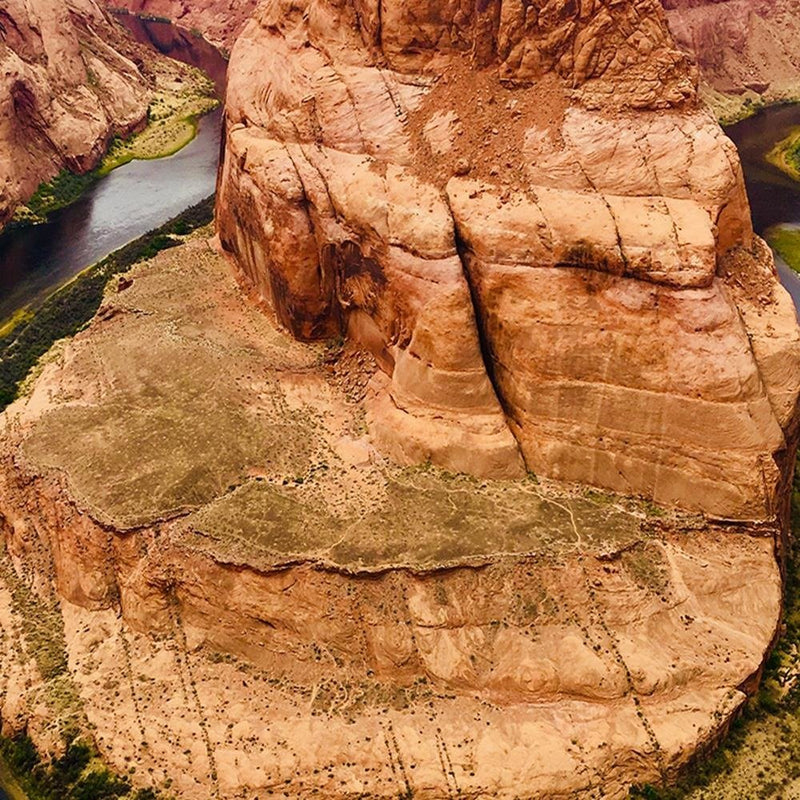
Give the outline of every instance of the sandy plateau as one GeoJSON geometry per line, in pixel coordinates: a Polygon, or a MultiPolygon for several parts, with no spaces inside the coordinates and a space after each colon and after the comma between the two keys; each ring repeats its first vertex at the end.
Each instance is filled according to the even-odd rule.
{"type": "Polygon", "coordinates": [[[515,797],[523,785],[529,797],[622,797],[631,781],[656,781],[677,771],[697,749],[715,743],[757,679],[765,651],[775,636],[782,590],[771,528],[743,530],[605,494],[532,480],[482,481],[428,467],[393,467],[374,448],[365,428],[363,401],[375,362],[356,349],[299,343],[277,330],[240,291],[229,265],[205,238],[196,238],[131,272],[133,284],[112,288],[91,327],[53,351],[30,392],[2,416],[5,467],[0,476],[0,512],[6,543],[1,597],[5,672],[1,713],[6,734],[24,724],[39,743],[55,745],[65,725],[90,730],[105,759],[139,785],[159,787],[178,798],[300,796],[515,797]]]}

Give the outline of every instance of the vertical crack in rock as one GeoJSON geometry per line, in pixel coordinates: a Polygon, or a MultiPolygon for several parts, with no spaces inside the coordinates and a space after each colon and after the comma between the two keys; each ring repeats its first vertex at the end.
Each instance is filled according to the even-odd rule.
{"type": "Polygon", "coordinates": [[[211,798],[220,798],[220,786],[214,749],[210,738],[208,721],[200,699],[194,674],[190,663],[188,643],[180,609],[180,602],[173,587],[169,592],[167,599],[167,606],[169,610],[172,627],[175,633],[179,654],[178,658],[180,671],[185,670],[188,681],[188,694],[186,680],[182,677],[184,688],[188,702],[193,702],[207,756],[211,786],[211,798]]]}
{"type": "Polygon", "coordinates": [[[505,398],[496,375],[494,366],[495,362],[494,354],[482,305],[469,265],[469,248],[460,233],[458,221],[450,206],[449,199],[445,191],[443,199],[449,210],[453,225],[455,243],[458,256],[469,292],[475,321],[475,327],[484,368],[495,395],[506,419],[506,425],[517,444],[517,450],[527,471],[530,469],[521,446],[520,440],[515,431],[515,425],[509,424],[509,420],[516,422],[512,408],[505,398]]]}

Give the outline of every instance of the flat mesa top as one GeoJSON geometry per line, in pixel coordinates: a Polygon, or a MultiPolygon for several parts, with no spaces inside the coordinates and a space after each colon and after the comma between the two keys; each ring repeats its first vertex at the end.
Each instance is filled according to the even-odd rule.
{"type": "Polygon", "coordinates": [[[199,238],[133,270],[131,287],[110,290],[91,328],[53,356],[20,413],[26,458],[39,469],[62,474],[74,499],[96,519],[122,531],[165,522],[180,541],[229,562],[269,565],[306,560],[352,570],[376,571],[398,565],[422,569],[480,561],[499,555],[549,554],[586,549],[599,552],[619,550],[648,535],[646,513],[600,494],[562,494],[540,486],[531,478],[519,481],[481,481],[428,467],[400,468],[387,463],[371,446],[360,400],[374,365],[362,354],[332,352],[329,346],[301,344],[282,334],[241,293],[224,260],[199,238]]]}

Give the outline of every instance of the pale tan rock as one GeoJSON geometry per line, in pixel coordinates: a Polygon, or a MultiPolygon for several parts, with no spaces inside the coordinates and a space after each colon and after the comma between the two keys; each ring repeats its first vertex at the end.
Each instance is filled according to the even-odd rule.
{"type": "Polygon", "coordinates": [[[514,444],[518,442],[525,468],[541,475],[606,487],[726,518],[768,519],[780,509],[796,436],[796,409],[800,378],[800,340],[793,312],[766,252],[753,235],[742,174],[735,148],[694,95],[694,69],[675,51],[659,3],[491,3],[481,5],[383,2],[379,20],[375,7],[355,2],[263,2],[237,42],[231,61],[226,148],[216,209],[221,241],[281,324],[301,339],[346,334],[372,351],[384,375],[372,378],[368,425],[381,450],[402,463],[421,461],[483,476],[512,474],[521,468],[514,444]]]}
{"type": "MultiPolygon", "coordinates": [[[[124,292],[108,291],[101,314],[43,369],[32,390],[0,416],[0,528],[5,546],[0,564],[0,653],[26,651],[25,631],[37,630],[34,652],[63,653],[68,667],[54,682],[40,680],[31,666],[0,674],[2,720],[28,729],[45,748],[70,697],[79,729],[92,738],[107,763],[138,786],[165,790],[179,800],[261,795],[277,787],[295,797],[394,797],[402,790],[422,797],[575,798],[626,797],[629,785],[672,775],[719,738],[754,686],[781,617],[781,583],[771,526],[726,526],[665,512],[649,517],[646,504],[529,481],[479,481],[427,468],[401,470],[380,459],[357,430],[362,403],[345,395],[360,355],[333,359],[320,344],[302,344],[279,332],[239,291],[222,257],[197,240],[135,269],[124,292]],[[48,610],[48,627],[38,627],[40,610],[33,597],[48,610]]],[[[576,276],[577,270],[524,267],[527,274],[576,276]]],[[[642,281],[595,274],[616,284],[642,281]]],[[[697,296],[719,292],[718,281],[697,296]]],[[[734,378],[747,361],[728,367],[734,378]]],[[[679,291],[651,285],[653,294],[679,291]]]]}

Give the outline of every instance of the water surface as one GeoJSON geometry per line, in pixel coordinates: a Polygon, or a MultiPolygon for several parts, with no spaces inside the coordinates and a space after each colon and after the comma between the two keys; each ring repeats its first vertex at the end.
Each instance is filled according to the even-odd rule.
{"type": "MultiPolygon", "coordinates": [[[[0,323],[19,309],[37,304],[82,270],[134,239],[161,225],[215,191],[222,113],[218,110],[200,120],[197,138],[172,157],[150,161],[133,161],[113,171],[94,185],[74,204],[51,215],[47,223],[0,234],[0,323]]],[[[132,15],[120,15],[119,19],[138,41],[149,45],[169,56],[202,69],[213,79],[219,98],[224,97],[227,62],[213,46],[203,39],[169,23],[146,21],[132,15]]]]}
{"type": "Polygon", "coordinates": [[[191,143],[171,157],[149,161],[134,161],[116,169],[100,180],[73,204],[52,214],[46,223],[10,231],[0,237],[0,321],[6,318],[22,307],[39,302],[55,289],[84,269],[130,241],[157,227],[215,191],[222,112],[218,110],[200,120],[198,135],[191,143]]]}
{"type": "MultiPolygon", "coordinates": [[[[754,229],[760,236],[769,228],[776,225],[800,225],[800,184],[767,161],[766,156],[774,147],[800,125],[800,105],[788,105],[765,109],[755,116],[727,128],[726,132],[736,145],[742,162],[752,212],[754,229]]],[[[800,277],[776,254],[776,262],[781,280],[791,295],[800,313],[800,277]]]]}

